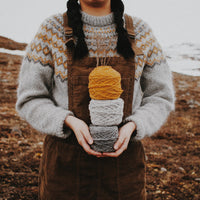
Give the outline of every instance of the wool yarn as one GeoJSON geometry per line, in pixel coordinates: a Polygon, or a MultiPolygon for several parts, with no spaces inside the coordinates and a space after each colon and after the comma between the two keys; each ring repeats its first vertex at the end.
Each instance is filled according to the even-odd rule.
{"type": "Polygon", "coordinates": [[[115,70],[110,66],[98,66],[92,70],[89,75],[89,85],[88,83],[89,92],[91,99],[102,100],[110,100],[119,98],[121,94],[123,91],[121,87],[121,77],[120,73],[115,70]]]}
{"type": "Polygon", "coordinates": [[[117,125],[121,123],[123,115],[124,101],[119,97],[123,91],[121,87],[121,77],[120,73],[115,70],[110,66],[99,66],[93,69],[89,75],[89,82],[88,86],[91,99],[89,106],[90,115],[92,124],[90,125],[89,129],[94,142],[91,146],[92,149],[99,152],[111,152],[115,151],[114,147],[113,147],[118,137],[118,129],[117,125]]]}
{"type": "Polygon", "coordinates": [[[119,98],[118,99],[112,100],[94,100],[92,99],[89,104],[89,108],[91,121],[93,125],[105,126],[109,126],[118,125],[122,122],[123,113],[124,103],[123,99],[119,98]]]}
{"type": "Polygon", "coordinates": [[[92,138],[96,140],[102,140],[113,139],[118,137],[118,127],[116,126],[97,126],[90,124],[89,127],[92,138]]]}
{"type": "Polygon", "coordinates": [[[91,132],[91,136],[93,139],[93,143],[91,146],[92,149],[99,152],[111,152],[115,151],[114,149],[114,145],[118,138],[118,127],[116,126],[97,126],[90,124],[89,128],[90,134],[91,132]]]}
{"type": "Polygon", "coordinates": [[[117,138],[114,140],[94,140],[93,144],[91,146],[92,149],[97,152],[115,152],[114,146],[115,142],[116,144],[117,138]]]}

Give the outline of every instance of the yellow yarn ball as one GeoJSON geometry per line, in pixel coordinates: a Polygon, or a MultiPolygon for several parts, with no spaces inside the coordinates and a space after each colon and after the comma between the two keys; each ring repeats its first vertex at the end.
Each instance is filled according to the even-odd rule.
{"type": "Polygon", "coordinates": [[[95,68],[94,68],[89,75],[89,85],[88,85],[90,96],[92,99],[101,100],[110,100],[119,98],[121,94],[123,91],[121,87],[121,76],[119,72],[115,70],[110,66],[99,66],[95,68]]]}

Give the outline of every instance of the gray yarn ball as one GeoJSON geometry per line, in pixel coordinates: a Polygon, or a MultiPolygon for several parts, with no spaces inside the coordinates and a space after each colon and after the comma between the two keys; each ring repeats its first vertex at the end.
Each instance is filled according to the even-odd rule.
{"type": "Polygon", "coordinates": [[[92,99],[89,104],[89,108],[91,121],[93,125],[104,126],[108,126],[119,125],[122,121],[123,113],[124,103],[123,99],[119,98],[118,99],[110,100],[96,100],[92,99]]]}
{"type": "Polygon", "coordinates": [[[114,149],[114,145],[118,138],[118,127],[116,126],[95,126],[91,124],[90,124],[89,128],[91,135],[91,136],[93,139],[93,143],[90,147],[96,151],[101,152],[111,152],[115,151],[114,149]]]}
{"type": "Polygon", "coordinates": [[[91,146],[92,149],[97,152],[113,152],[117,151],[113,148],[115,147],[113,147],[117,140],[117,137],[116,139],[108,140],[94,140],[93,144],[91,146]]]}

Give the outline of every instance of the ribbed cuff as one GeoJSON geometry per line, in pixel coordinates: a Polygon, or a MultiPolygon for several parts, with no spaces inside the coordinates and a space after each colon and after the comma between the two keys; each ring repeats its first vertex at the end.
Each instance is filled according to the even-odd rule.
{"type": "Polygon", "coordinates": [[[70,136],[71,132],[71,129],[65,125],[65,120],[67,116],[74,116],[73,112],[68,110],[67,109],[65,113],[64,111],[62,117],[61,115],[62,120],[60,121],[59,130],[56,135],[58,137],[65,139],[70,136]]]}

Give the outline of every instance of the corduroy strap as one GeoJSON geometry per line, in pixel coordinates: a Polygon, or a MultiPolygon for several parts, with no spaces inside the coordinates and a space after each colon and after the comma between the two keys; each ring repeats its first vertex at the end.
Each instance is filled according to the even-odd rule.
{"type": "Polygon", "coordinates": [[[128,33],[130,39],[135,39],[135,34],[134,30],[132,17],[127,14],[124,14],[125,20],[125,27],[128,33]]]}
{"type": "Polygon", "coordinates": [[[135,41],[135,33],[133,23],[133,18],[127,14],[124,14],[125,20],[125,27],[128,33],[132,47],[136,55],[142,55],[144,54],[142,50],[136,46],[135,41]]]}

